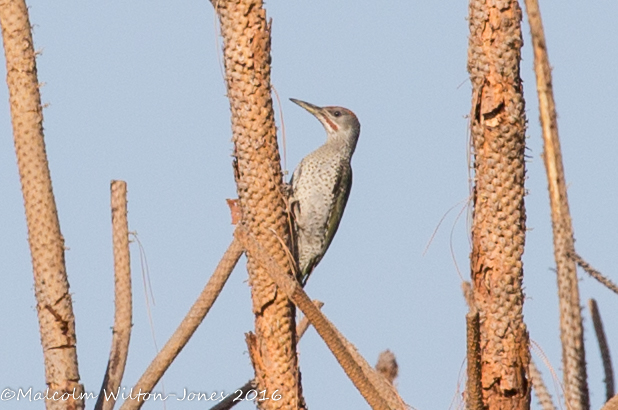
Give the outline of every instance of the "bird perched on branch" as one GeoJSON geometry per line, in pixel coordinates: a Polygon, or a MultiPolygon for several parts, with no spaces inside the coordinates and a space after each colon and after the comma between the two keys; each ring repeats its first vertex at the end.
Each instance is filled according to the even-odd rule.
{"type": "Polygon", "coordinates": [[[294,232],[296,241],[295,254],[299,270],[298,279],[303,287],[313,270],[323,257],[332,241],[341,220],[349,195],[352,183],[352,170],[350,162],[360,134],[360,124],[355,114],[346,108],[338,107],[319,107],[300,100],[292,99],[290,100],[313,114],[323,125],[327,134],[327,140],[323,145],[305,157],[296,168],[290,182],[292,192],[290,204],[294,220],[294,232]]]}

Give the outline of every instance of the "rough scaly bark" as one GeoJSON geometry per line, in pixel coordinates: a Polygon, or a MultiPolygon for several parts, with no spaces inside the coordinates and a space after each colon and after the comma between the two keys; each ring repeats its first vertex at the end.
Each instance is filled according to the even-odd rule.
{"type": "MultiPolygon", "coordinates": [[[[286,202],[282,187],[283,178],[277,141],[271,93],[270,74],[270,26],[261,0],[212,0],[213,5],[219,17],[223,41],[225,73],[232,120],[232,140],[234,144],[234,168],[242,217],[242,224],[261,245],[288,274],[293,275],[291,260],[284,247],[290,243],[290,236],[286,202]]],[[[247,337],[251,357],[259,390],[266,390],[267,398],[276,393],[282,396],[281,400],[257,401],[258,407],[265,409],[295,409],[304,408],[296,350],[295,308],[283,292],[278,291],[265,269],[251,252],[247,252],[249,279],[252,289],[253,309],[255,317],[255,336],[247,337]]]]}
{"type": "Polygon", "coordinates": [[[15,147],[24,202],[30,249],[32,259],[37,312],[44,357],[46,383],[49,389],[46,402],[47,409],[80,409],[84,407],[77,360],[75,322],[64,257],[64,239],[61,233],[46,153],[43,130],[43,118],[31,28],[26,3],[22,0],[0,1],[0,17],[7,69],[7,80],[15,147]],[[53,396],[60,399],[65,394],[66,400],[53,400],[53,396]]]}
{"type": "Polygon", "coordinates": [[[470,126],[474,160],[473,220],[472,235],[471,273],[473,288],[473,300],[480,317],[481,379],[484,407],[488,409],[530,409],[530,390],[527,374],[529,360],[528,335],[523,319],[523,267],[521,259],[524,250],[525,230],[524,186],[525,174],[525,125],[524,102],[519,69],[522,41],[520,24],[521,12],[517,1],[471,0],[469,4],[469,36],[468,68],[472,85],[472,103],[470,126]]]}

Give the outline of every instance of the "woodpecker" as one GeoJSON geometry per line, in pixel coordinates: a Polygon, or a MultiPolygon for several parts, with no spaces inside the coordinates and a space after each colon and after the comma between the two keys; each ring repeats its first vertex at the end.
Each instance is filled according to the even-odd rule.
{"type": "Polygon", "coordinates": [[[351,158],[355,150],[360,133],[360,124],[355,114],[346,108],[338,107],[319,107],[303,101],[292,99],[290,100],[313,114],[324,126],[327,136],[326,143],[305,157],[296,168],[290,182],[292,193],[290,203],[294,221],[294,233],[296,241],[295,254],[298,267],[298,280],[304,288],[310,275],[329,247],[338,228],[351,190],[352,178],[351,158]]]}

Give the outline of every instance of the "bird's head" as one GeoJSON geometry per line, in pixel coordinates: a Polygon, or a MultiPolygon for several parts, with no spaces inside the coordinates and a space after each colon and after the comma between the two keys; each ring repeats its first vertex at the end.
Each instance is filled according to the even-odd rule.
{"type": "Polygon", "coordinates": [[[341,107],[332,106],[324,107],[319,107],[303,101],[291,98],[291,101],[305,109],[315,116],[323,125],[327,133],[328,141],[344,143],[350,147],[352,151],[355,149],[360,132],[360,124],[358,119],[354,113],[348,109],[341,107]]]}

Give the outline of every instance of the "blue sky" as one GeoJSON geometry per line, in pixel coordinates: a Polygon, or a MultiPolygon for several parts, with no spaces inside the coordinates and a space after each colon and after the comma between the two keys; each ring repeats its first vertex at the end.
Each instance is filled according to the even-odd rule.
{"type": "MultiPolygon", "coordinates": [[[[417,409],[446,409],[460,398],[465,342],[465,305],[455,262],[467,280],[469,247],[466,211],[456,220],[469,193],[467,117],[470,107],[470,88],[467,71],[467,2],[434,7],[430,2],[393,1],[388,3],[318,0],[310,2],[267,2],[267,14],[273,18],[272,80],[281,98],[287,140],[287,170],[291,173],[301,158],[323,143],[325,135],[318,121],[287,99],[293,97],[319,105],[342,105],[356,112],[363,127],[353,162],[355,183],[336,239],[306,288],[311,297],[325,301],[324,311],[372,364],[387,347],[397,355],[401,373],[396,383],[403,398],[417,409]],[[444,214],[454,205],[425,254],[424,249],[444,214]]],[[[46,143],[63,235],[76,319],[80,372],[87,391],[98,392],[107,361],[113,317],[113,273],[109,200],[109,180],[122,179],[128,182],[130,230],[137,232],[147,254],[156,305],[152,308],[158,345],[162,346],[197,296],[230,241],[232,228],[225,199],[236,197],[232,173],[229,111],[220,64],[220,48],[213,10],[208,1],[47,2],[29,1],[36,48],[43,53],[37,61],[45,112],[46,143]]],[[[616,180],[618,89],[615,73],[618,3],[607,0],[591,4],[550,0],[541,3],[553,73],[567,183],[578,251],[596,268],[615,278],[618,224],[616,180]]],[[[0,388],[45,388],[23,207],[12,142],[7,89],[0,86],[0,271],[5,282],[0,289],[0,388]]],[[[541,346],[557,373],[561,370],[557,303],[550,220],[529,37],[526,24],[522,67],[529,127],[526,201],[528,232],[525,255],[525,317],[532,339],[541,346]]],[[[243,335],[253,327],[245,266],[241,261],[205,322],[165,376],[165,392],[234,390],[253,375],[243,335]]],[[[299,344],[305,397],[312,408],[369,408],[312,329],[299,344]]],[[[132,386],[155,353],[145,305],[138,249],[133,243],[134,321],[129,360],[123,385],[132,386]]],[[[608,325],[618,306],[617,297],[581,272],[582,306],[591,296],[598,299],[611,346],[618,342],[618,330],[608,325]]],[[[584,311],[592,407],[599,408],[604,398],[602,369],[587,307],[584,311]]],[[[166,409],[204,408],[204,404],[169,401],[166,409]]],[[[9,401],[2,408],[41,408],[42,404],[9,401]]],[[[540,366],[551,389],[550,371],[540,366]]],[[[162,408],[161,404],[149,403],[146,408],[162,408]]],[[[245,402],[238,409],[254,408],[245,402]]]]}

